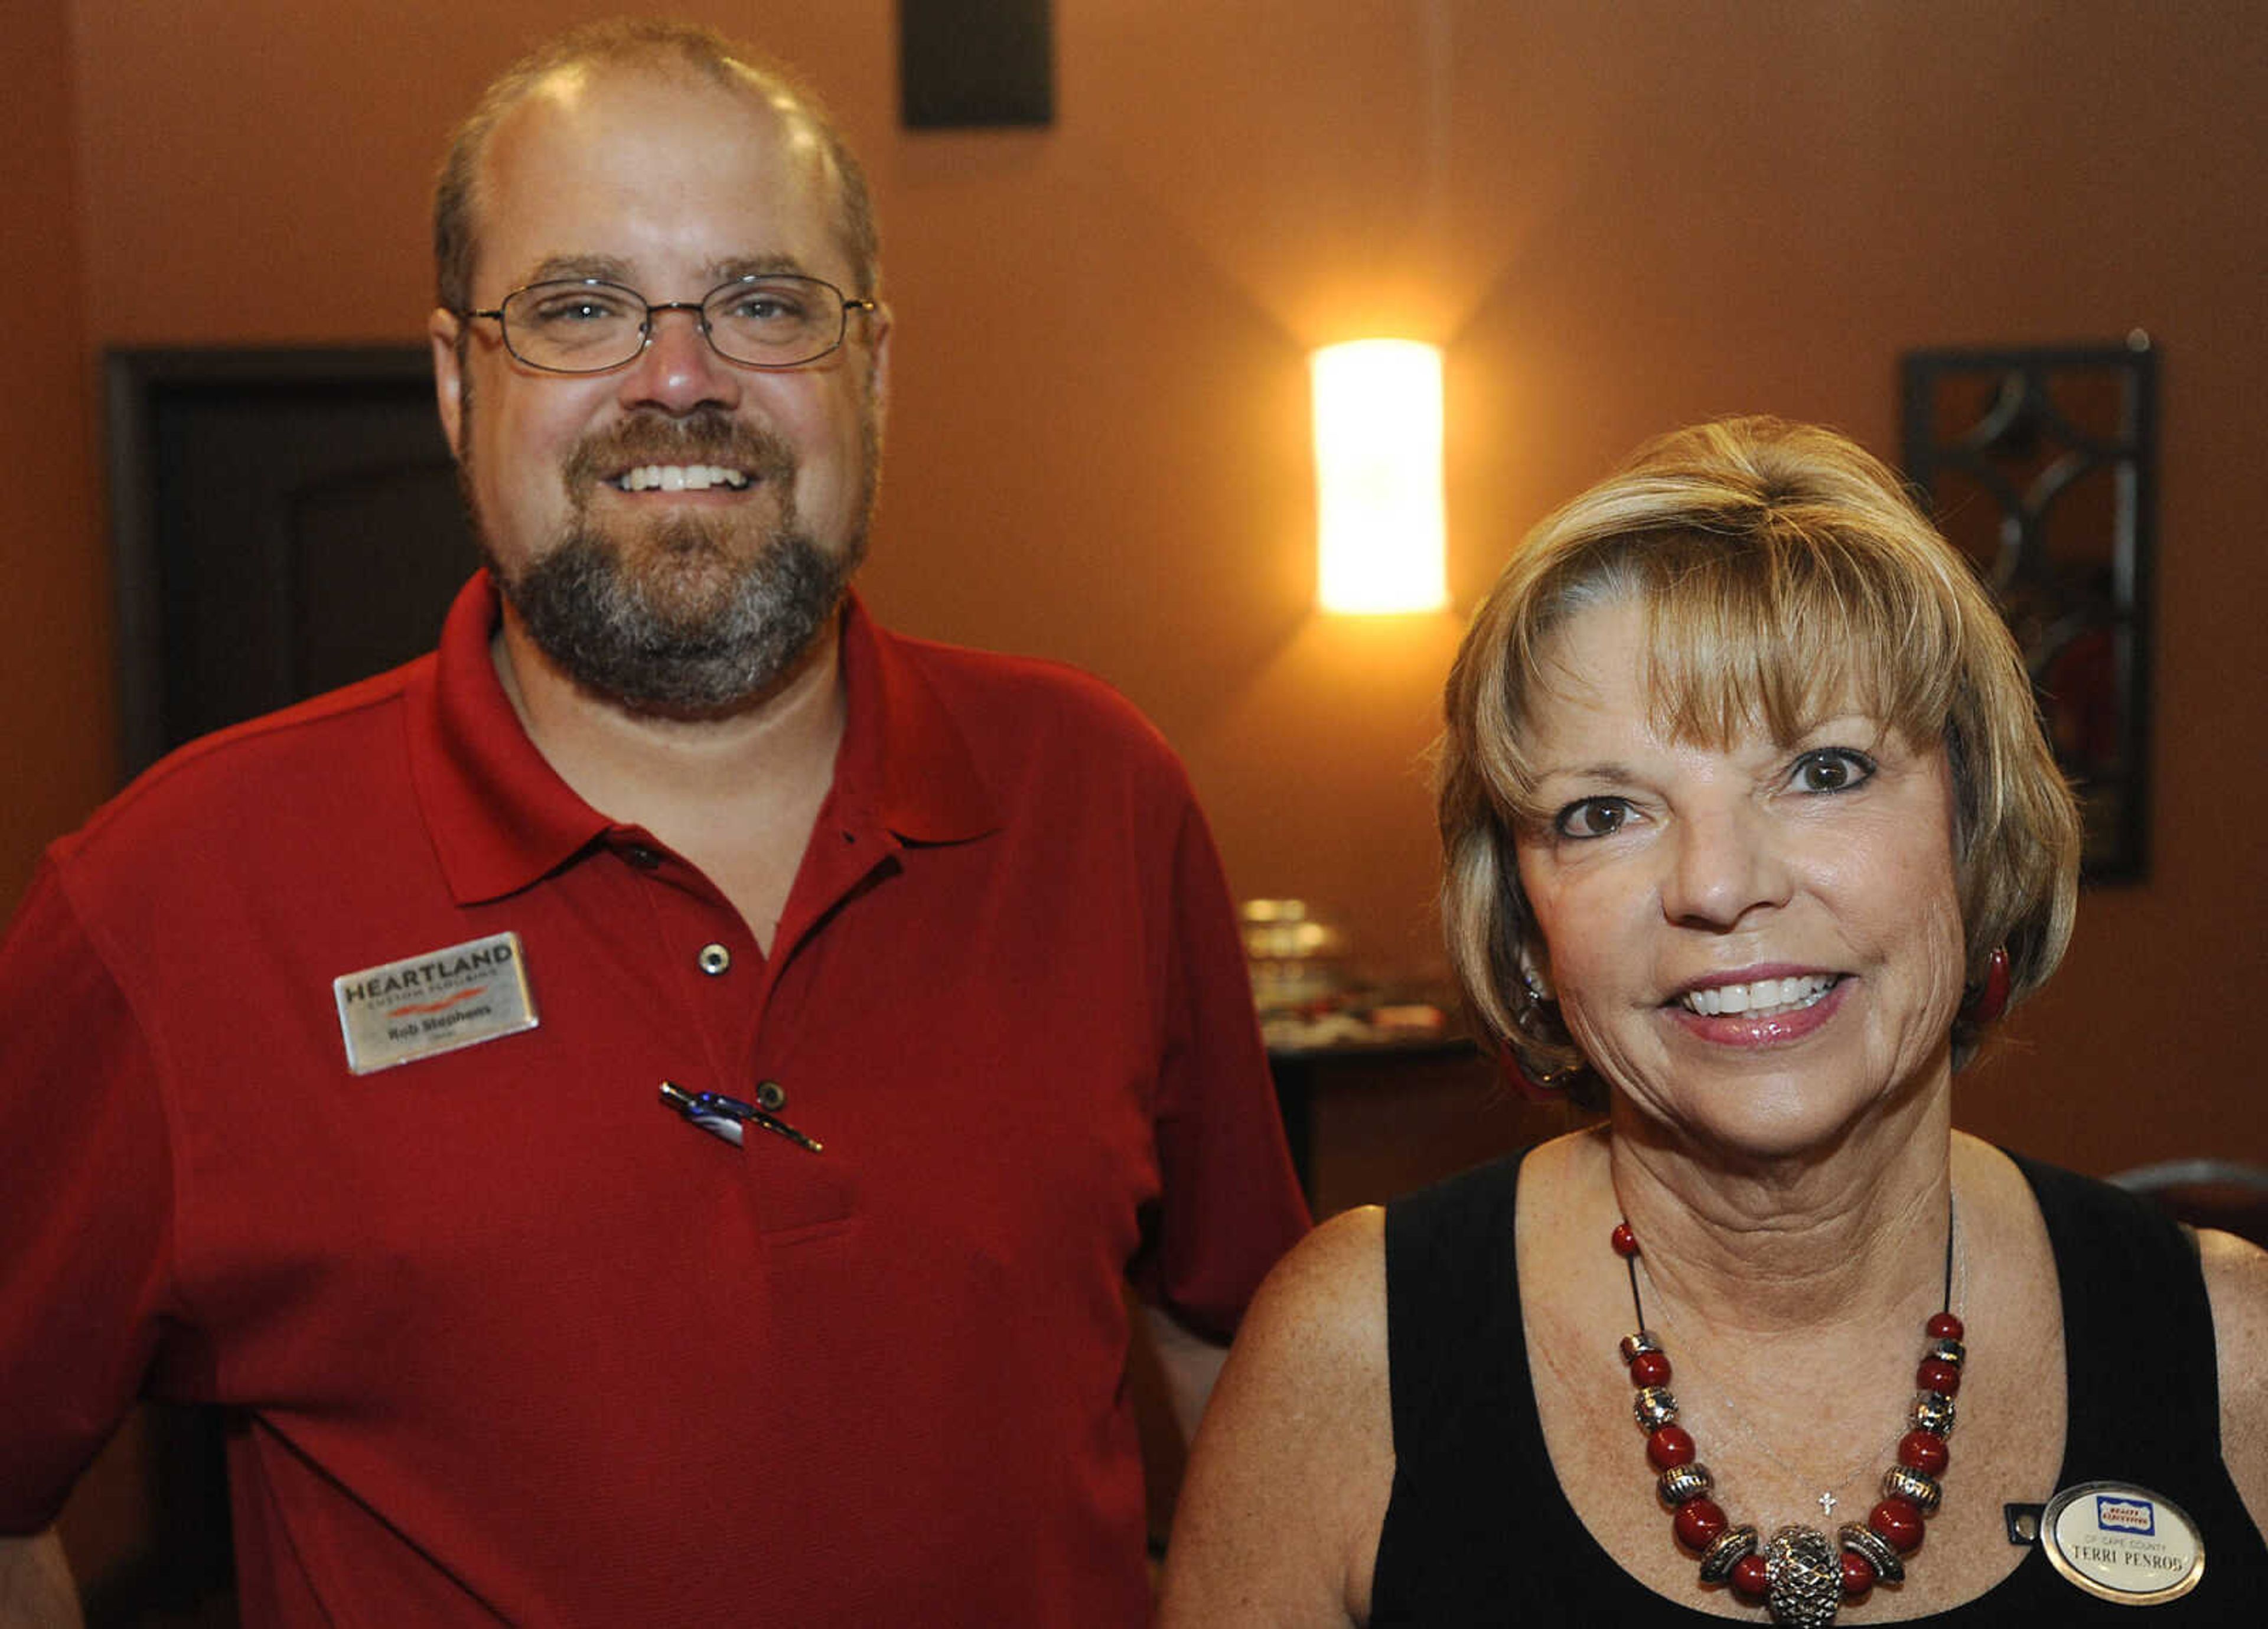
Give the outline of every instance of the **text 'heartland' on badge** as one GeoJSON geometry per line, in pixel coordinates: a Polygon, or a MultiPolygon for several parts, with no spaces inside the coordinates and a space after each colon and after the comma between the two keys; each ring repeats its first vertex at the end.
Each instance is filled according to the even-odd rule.
{"type": "Polygon", "coordinates": [[[2041,1539],[2051,1565],[2066,1581],[2099,1597],[2132,1605],[2152,1605],[2176,1599],[2196,1586],[2205,1569],[2205,1548],[2198,1528],[2177,1506],[2152,1491],[2128,1484],[2096,1480],[2060,1491],[2049,1501],[2043,1516],[2041,1539]]]}
{"type": "Polygon", "coordinates": [[[347,1059],[353,1073],[364,1074],[538,1027],[539,1021],[528,987],[520,943],[515,932],[506,932],[337,977],[333,983],[347,1059]]]}

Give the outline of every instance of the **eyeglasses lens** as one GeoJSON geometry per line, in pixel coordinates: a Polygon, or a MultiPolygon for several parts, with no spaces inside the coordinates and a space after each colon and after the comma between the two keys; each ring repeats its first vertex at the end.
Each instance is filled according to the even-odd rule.
{"type": "MultiPolygon", "coordinates": [[[[634,360],[645,345],[652,311],[643,296],[619,285],[586,279],[535,284],[512,292],[501,306],[504,337],[514,354],[532,366],[564,372],[600,372],[634,360]]],[[[847,319],[843,297],[832,285],[817,279],[785,275],[735,280],[713,290],[701,304],[700,321],[713,348],[727,359],[759,367],[788,367],[814,360],[841,343],[847,319]]]]}

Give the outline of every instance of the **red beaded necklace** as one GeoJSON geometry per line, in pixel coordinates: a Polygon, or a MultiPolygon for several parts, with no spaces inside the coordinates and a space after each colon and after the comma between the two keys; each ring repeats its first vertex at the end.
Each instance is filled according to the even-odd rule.
{"type": "Polygon", "coordinates": [[[1658,1338],[1646,1328],[1637,1276],[1638,1240],[1625,1220],[1612,1229],[1611,1246],[1626,1261],[1638,1328],[1620,1344],[1635,1391],[1634,1416],[1646,1436],[1646,1457],[1659,1473],[1659,1495],[1673,1510],[1677,1541],[1697,1557],[1705,1585],[1730,1585],[1742,1599],[1766,1606],[1774,1623],[1817,1629],[1832,1623],[1844,1599],[1859,1600],[1878,1581],[1896,1585],[1904,1576],[1904,1559],[1922,1545],[1925,1518],[1936,1513],[1942,1494],[1938,1479],[1946,1468],[1964,1354],[1962,1322],[1951,1311],[1954,1254],[1953,1220],[1949,1204],[1943,1308],[1925,1325],[1928,1341],[1917,1375],[1917,1391],[1894,1465],[1883,1476],[1881,1499],[1865,1522],[1843,1524],[1832,1542],[1816,1529],[1790,1523],[1774,1532],[1760,1554],[1756,1528],[1733,1525],[1712,1498],[1713,1477],[1697,1459],[1695,1441],[1678,1423],[1677,1404],[1668,1388],[1672,1367],[1658,1338]]]}

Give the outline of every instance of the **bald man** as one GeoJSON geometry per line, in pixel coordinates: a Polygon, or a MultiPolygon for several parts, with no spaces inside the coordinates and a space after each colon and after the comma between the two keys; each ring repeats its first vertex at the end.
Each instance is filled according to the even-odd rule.
{"type": "MultiPolygon", "coordinates": [[[[1143,1488],[1126,1389],[1129,1279],[1178,1351],[1226,1339],[1256,1282],[1306,1223],[1276,1121],[1219,863],[1179,764],[1123,701],[1071,671],[899,638],[873,623],[849,585],[866,546],[890,369],[872,212],[855,159],[809,98],[725,41],[676,26],[626,23],[568,35],[499,79],[457,136],[436,199],[439,302],[429,323],[439,405],[485,557],[429,658],[178,753],[50,852],[0,959],[0,1531],[35,1535],[137,1395],[227,1410],[240,1597],[247,1624],[1138,1624],[1147,1618],[1143,1488]]],[[[73,1621],[69,1575],[51,1539],[0,1540],[0,1622],[73,1621]]]]}

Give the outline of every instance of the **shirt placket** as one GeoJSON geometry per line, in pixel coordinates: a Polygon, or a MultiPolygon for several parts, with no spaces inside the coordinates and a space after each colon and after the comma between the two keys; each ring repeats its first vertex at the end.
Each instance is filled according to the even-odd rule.
{"type": "Polygon", "coordinates": [[[824,1001],[828,951],[843,932],[836,919],[853,893],[877,881],[876,873],[897,866],[899,845],[894,837],[843,814],[831,800],[819,819],[762,974],[747,1065],[757,1088],[784,1106],[801,1101],[809,1113],[821,1114],[826,1106],[799,1089],[810,1055],[802,1045],[808,1034],[805,1011],[815,1001],[824,1001]]]}
{"type": "Polygon", "coordinates": [[[818,981],[829,917],[880,866],[894,864],[897,844],[887,834],[858,829],[830,810],[821,814],[768,957],[731,903],[691,864],[636,828],[613,834],[609,842],[638,881],[652,914],[660,953],[701,1037],[705,1079],[669,1081],[661,1096],[689,1122],[740,1146],[770,1231],[836,1220],[849,1209],[858,1150],[828,1139],[840,1120],[830,1113],[824,1080],[802,1079],[799,1014],[818,981]]]}

